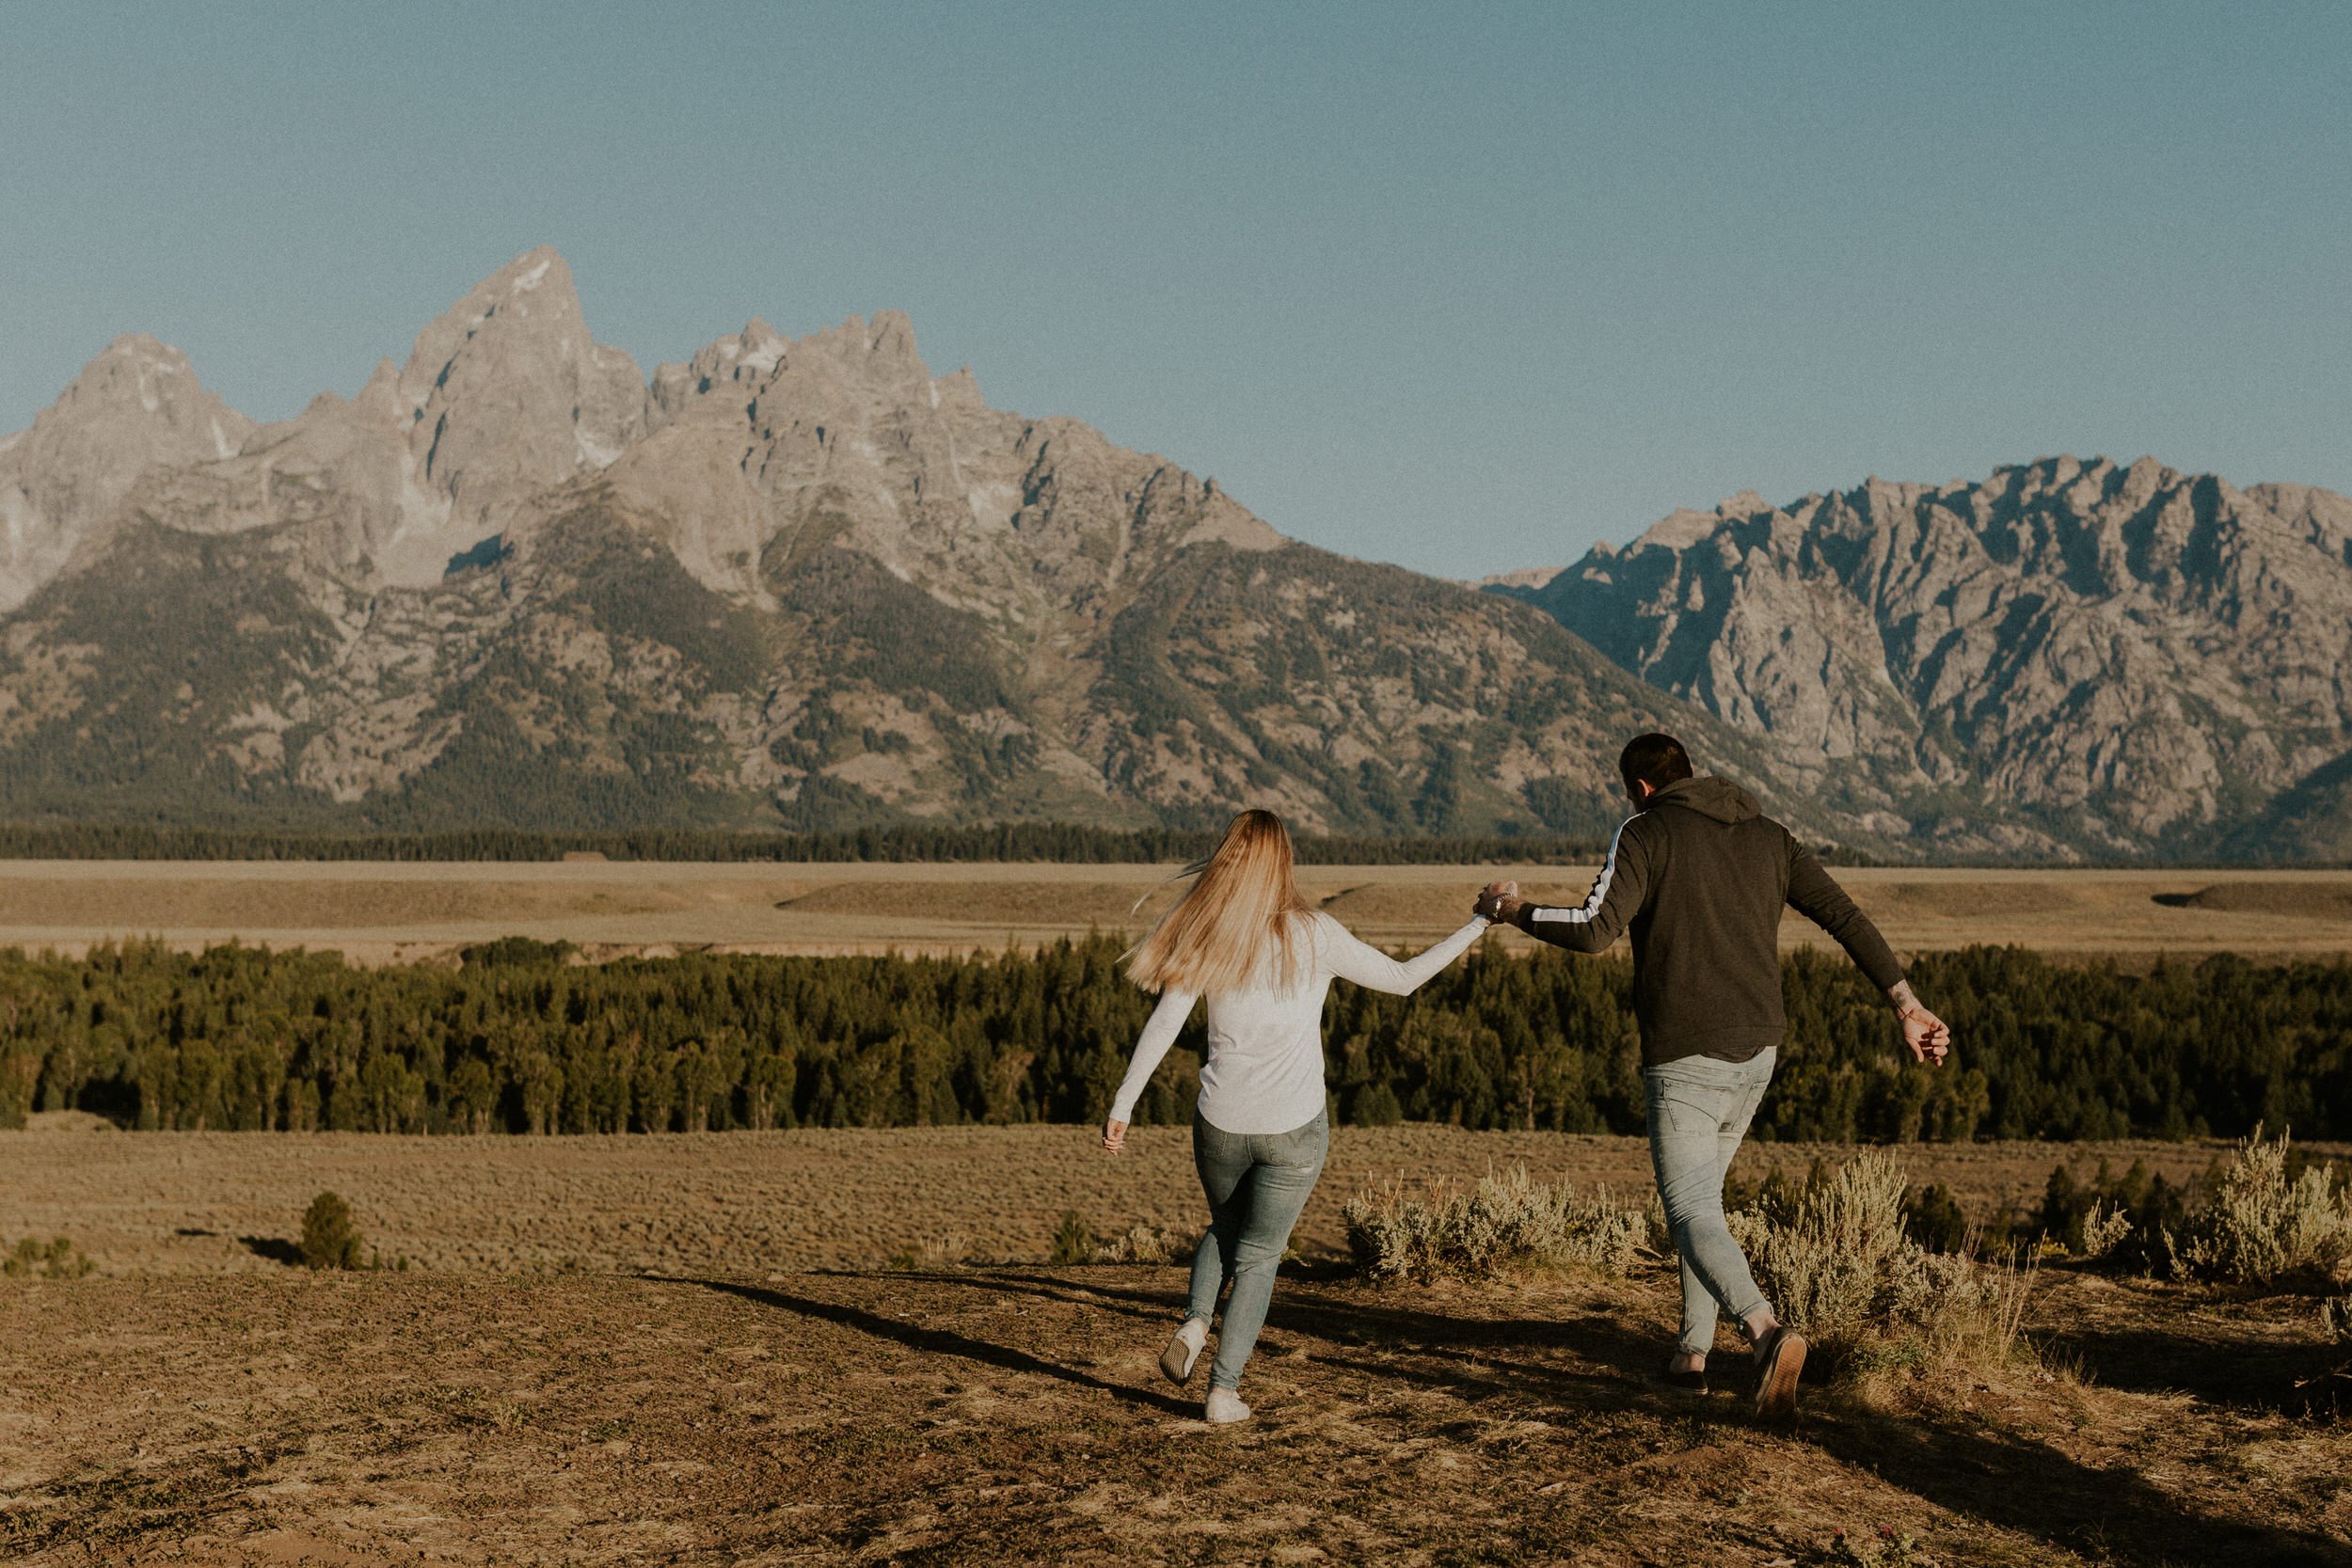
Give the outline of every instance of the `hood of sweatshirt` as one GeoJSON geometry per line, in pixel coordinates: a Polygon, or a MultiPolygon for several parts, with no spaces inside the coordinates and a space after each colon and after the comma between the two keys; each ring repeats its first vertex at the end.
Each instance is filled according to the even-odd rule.
{"type": "Polygon", "coordinates": [[[1691,810],[1715,820],[1731,825],[1761,816],[1760,805],[1747,790],[1726,779],[1710,775],[1678,781],[1655,794],[1646,810],[1671,806],[1691,810]]]}

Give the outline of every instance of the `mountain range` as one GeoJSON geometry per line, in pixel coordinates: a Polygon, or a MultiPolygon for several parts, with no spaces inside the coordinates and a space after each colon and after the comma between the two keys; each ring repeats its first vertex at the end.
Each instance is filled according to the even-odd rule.
{"type": "Polygon", "coordinates": [[[1627,734],[1663,726],[1808,835],[1882,857],[2339,856],[2352,851],[2352,501],[2319,491],[2054,458],[1944,489],[1878,483],[1776,508],[1753,496],[1666,519],[1628,547],[1475,589],[1287,541],[1210,480],[1113,444],[1081,421],[996,410],[967,371],[934,376],[897,312],[790,341],[758,321],[652,374],[590,335],[565,262],[541,248],[486,277],[347,401],[326,392],[293,420],[259,426],[206,390],[181,354],[143,335],[117,340],[24,431],[0,440],[0,813],[14,820],[159,821],[309,830],[686,826],[831,828],[908,819],[1214,824],[1239,801],[1276,803],[1303,827],[1345,832],[1604,832],[1621,814],[1612,762],[1627,734]]]}
{"type": "Polygon", "coordinates": [[[1816,768],[1868,782],[1864,822],[1933,851],[2044,857],[2347,858],[2352,847],[2352,499],[2303,486],[2261,483],[2241,491],[2216,476],[2179,473],[2145,457],[2128,466],[2056,456],[1942,487],[1878,482],[1779,507],[1745,493],[1707,513],[1674,513],[1622,550],[1600,546],[1546,581],[1500,587],[1575,628],[1619,665],[1816,768]]]}

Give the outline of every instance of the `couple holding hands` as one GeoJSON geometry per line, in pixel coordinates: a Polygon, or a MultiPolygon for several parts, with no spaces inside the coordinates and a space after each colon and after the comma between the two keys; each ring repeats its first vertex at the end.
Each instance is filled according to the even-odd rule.
{"type": "Polygon", "coordinates": [[[1210,1423],[1248,1419],[1238,1386],[1267,1311],[1277,1268],[1325,1162],[1328,1137],[1321,1028],[1324,999],[1334,977],[1399,996],[1419,989],[1500,921],[1573,951],[1600,954],[1629,930],[1650,1144],[1657,1184],[1680,1262],[1683,1330],[1661,1378],[1668,1386],[1703,1392],[1720,1310],[1739,1323],[1753,1352],[1758,1413],[1790,1415],[1806,1349],[1802,1336],[1778,1322],[1724,1221],[1723,1180],[1771,1077],[1785,1028],[1777,934],[1783,907],[1794,908],[1831,934],[1887,997],[1915,1059],[1940,1066],[1949,1049],[1949,1028],[1916,1000],[1885,940],[1809,852],[1734,783],[1694,775],[1683,746],[1657,733],[1628,743],[1618,768],[1635,812],[1618,830],[1587,898],[1575,908],[1533,905],[1508,881],[1487,886],[1462,928],[1409,960],[1390,958],[1304,901],[1294,883],[1292,843],[1279,816],[1260,809],[1237,816],[1187,894],[1129,955],[1130,976],[1162,997],[1142,1032],[1104,1130],[1103,1147],[1120,1153],[1137,1100],[1198,1001],[1206,1000],[1208,1044],[1193,1126],[1195,1161],[1211,1216],[1193,1259],[1189,1303],[1160,1365],[1177,1385],[1189,1382],[1230,1282],[1204,1407],[1210,1423]]]}

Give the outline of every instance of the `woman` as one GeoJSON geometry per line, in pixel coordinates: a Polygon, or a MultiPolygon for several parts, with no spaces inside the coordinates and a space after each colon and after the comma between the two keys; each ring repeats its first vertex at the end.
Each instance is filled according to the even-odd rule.
{"type": "Polygon", "coordinates": [[[1238,1422],[1251,1415],[1236,1390],[1265,1316],[1277,1267],[1324,1164],[1328,1135],[1320,1029],[1325,996],[1334,975],[1391,994],[1409,994],[1470,946],[1489,922],[1481,916],[1408,962],[1398,962],[1361,942],[1302,898],[1294,882],[1292,843],[1279,817],[1253,809],[1235,817],[1196,884],[1128,956],[1130,978],[1163,997],[1144,1028],[1104,1128],[1103,1147],[1119,1154],[1139,1096],[1199,999],[1207,997],[1208,1048],[1193,1125],[1195,1162],[1212,1216],[1194,1259],[1187,1313],[1160,1361],[1167,1377],[1187,1383],[1205,1341],[1220,1290],[1232,1283],[1204,1407],[1209,1422],[1238,1422]]]}

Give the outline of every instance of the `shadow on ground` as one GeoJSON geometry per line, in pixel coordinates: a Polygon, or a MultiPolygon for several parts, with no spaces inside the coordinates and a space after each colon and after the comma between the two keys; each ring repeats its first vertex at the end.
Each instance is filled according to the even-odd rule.
{"type": "MultiPolygon", "coordinates": [[[[1676,1414],[1724,1430],[1727,1440],[1798,1444],[1967,1520],[1980,1521],[2100,1561],[2146,1568],[2191,1562],[2352,1567],[2352,1545],[2320,1533],[2204,1515],[2128,1468],[2088,1465],[2045,1444],[1998,1432],[1971,1416],[1894,1416],[1834,1393],[1817,1395],[1796,1428],[1762,1427],[1740,1398],[1675,1402],[1676,1414]]],[[[1478,1403],[1529,1405],[1515,1419],[1561,1404],[1606,1414],[1661,1405],[1638,1376],[1661,1347],[1609,1311],[1569,1310],[1557,1317],[1488,1318],[1404,1305],[1359,1289],[1302,1288],[1277,1292],[1264,1346],[1279,1353],[1284,1336],[1305,1337],[1311,1362],[1370,1383],[1402,1382],[1478,1403]]],[[[2272,1387],[2310,1348],[2251,1345],[2207,1356],[2196,1386],[2156,1378],[2154,1369],[2183,1365],[2154,1336],[2084,1335],[2069,1341],[2111,1386],[2177,1389],[2219,1402],[2249,1384],[2272,1387]],[[2106,1376],[2109,1355],[2128,1376],[2106,1376]]],[[[907,1345],[1102,1389],[1136,1403],[1189,1416],[1195,1407],[1048,1362],[1026,1352],[936,1329],[922,1328],[837,1303],[722,1281],[682,1281],[862,1329],[907,1345]]],[[[1185,1303],[1182,1286],[1085,1282],[1012,1269],[909,1275],[910,1280],[983,1296],[1036,1298],[1108,1310],[1136,1321],[1138,1342],[1152,1348],[1185,1303]]]]}
{"type": "Polygon", "coordinates": [[[2344,1355],[2339,1347],[2309,1341],[2200,1336],[2192,1338],[2156,1327],[2065,1324],[2039,1338],[2044,1349],[2090,1370],[2103,1386],[2143,1393],[2183,1393],[2216,1408],[2264,1412],[2333,1421],[2352,1413],[2352,1380],[2346,1380],[2344,1355]]]}
{"type": "Polygon", "coordinates": [[[300,1249],[294,1242],[281,1238],[251,1236],[238,1237],[239,1243],[250,1253],[258,1257],[290,1266],[301,1266],[305,1263],[300,1249]]]}
{"type": "Polygon", "coordinates": [[[852,1306],[733,1281],[647,1275],[640,1276],[657,1284],[691,1287],[728,1294],[797,1315],[818,1318],[897,1342],[925,1354],[956,1357],[1015,1371],[1037,1374],[1109,1394],[1126,1402],[1186,1418],[1198,1416],[1197,1406],[1157,1392],[1105,1381],[1086,1371],[1052,1362],[1017,1348],[897,1320],[852,1306]]]}

